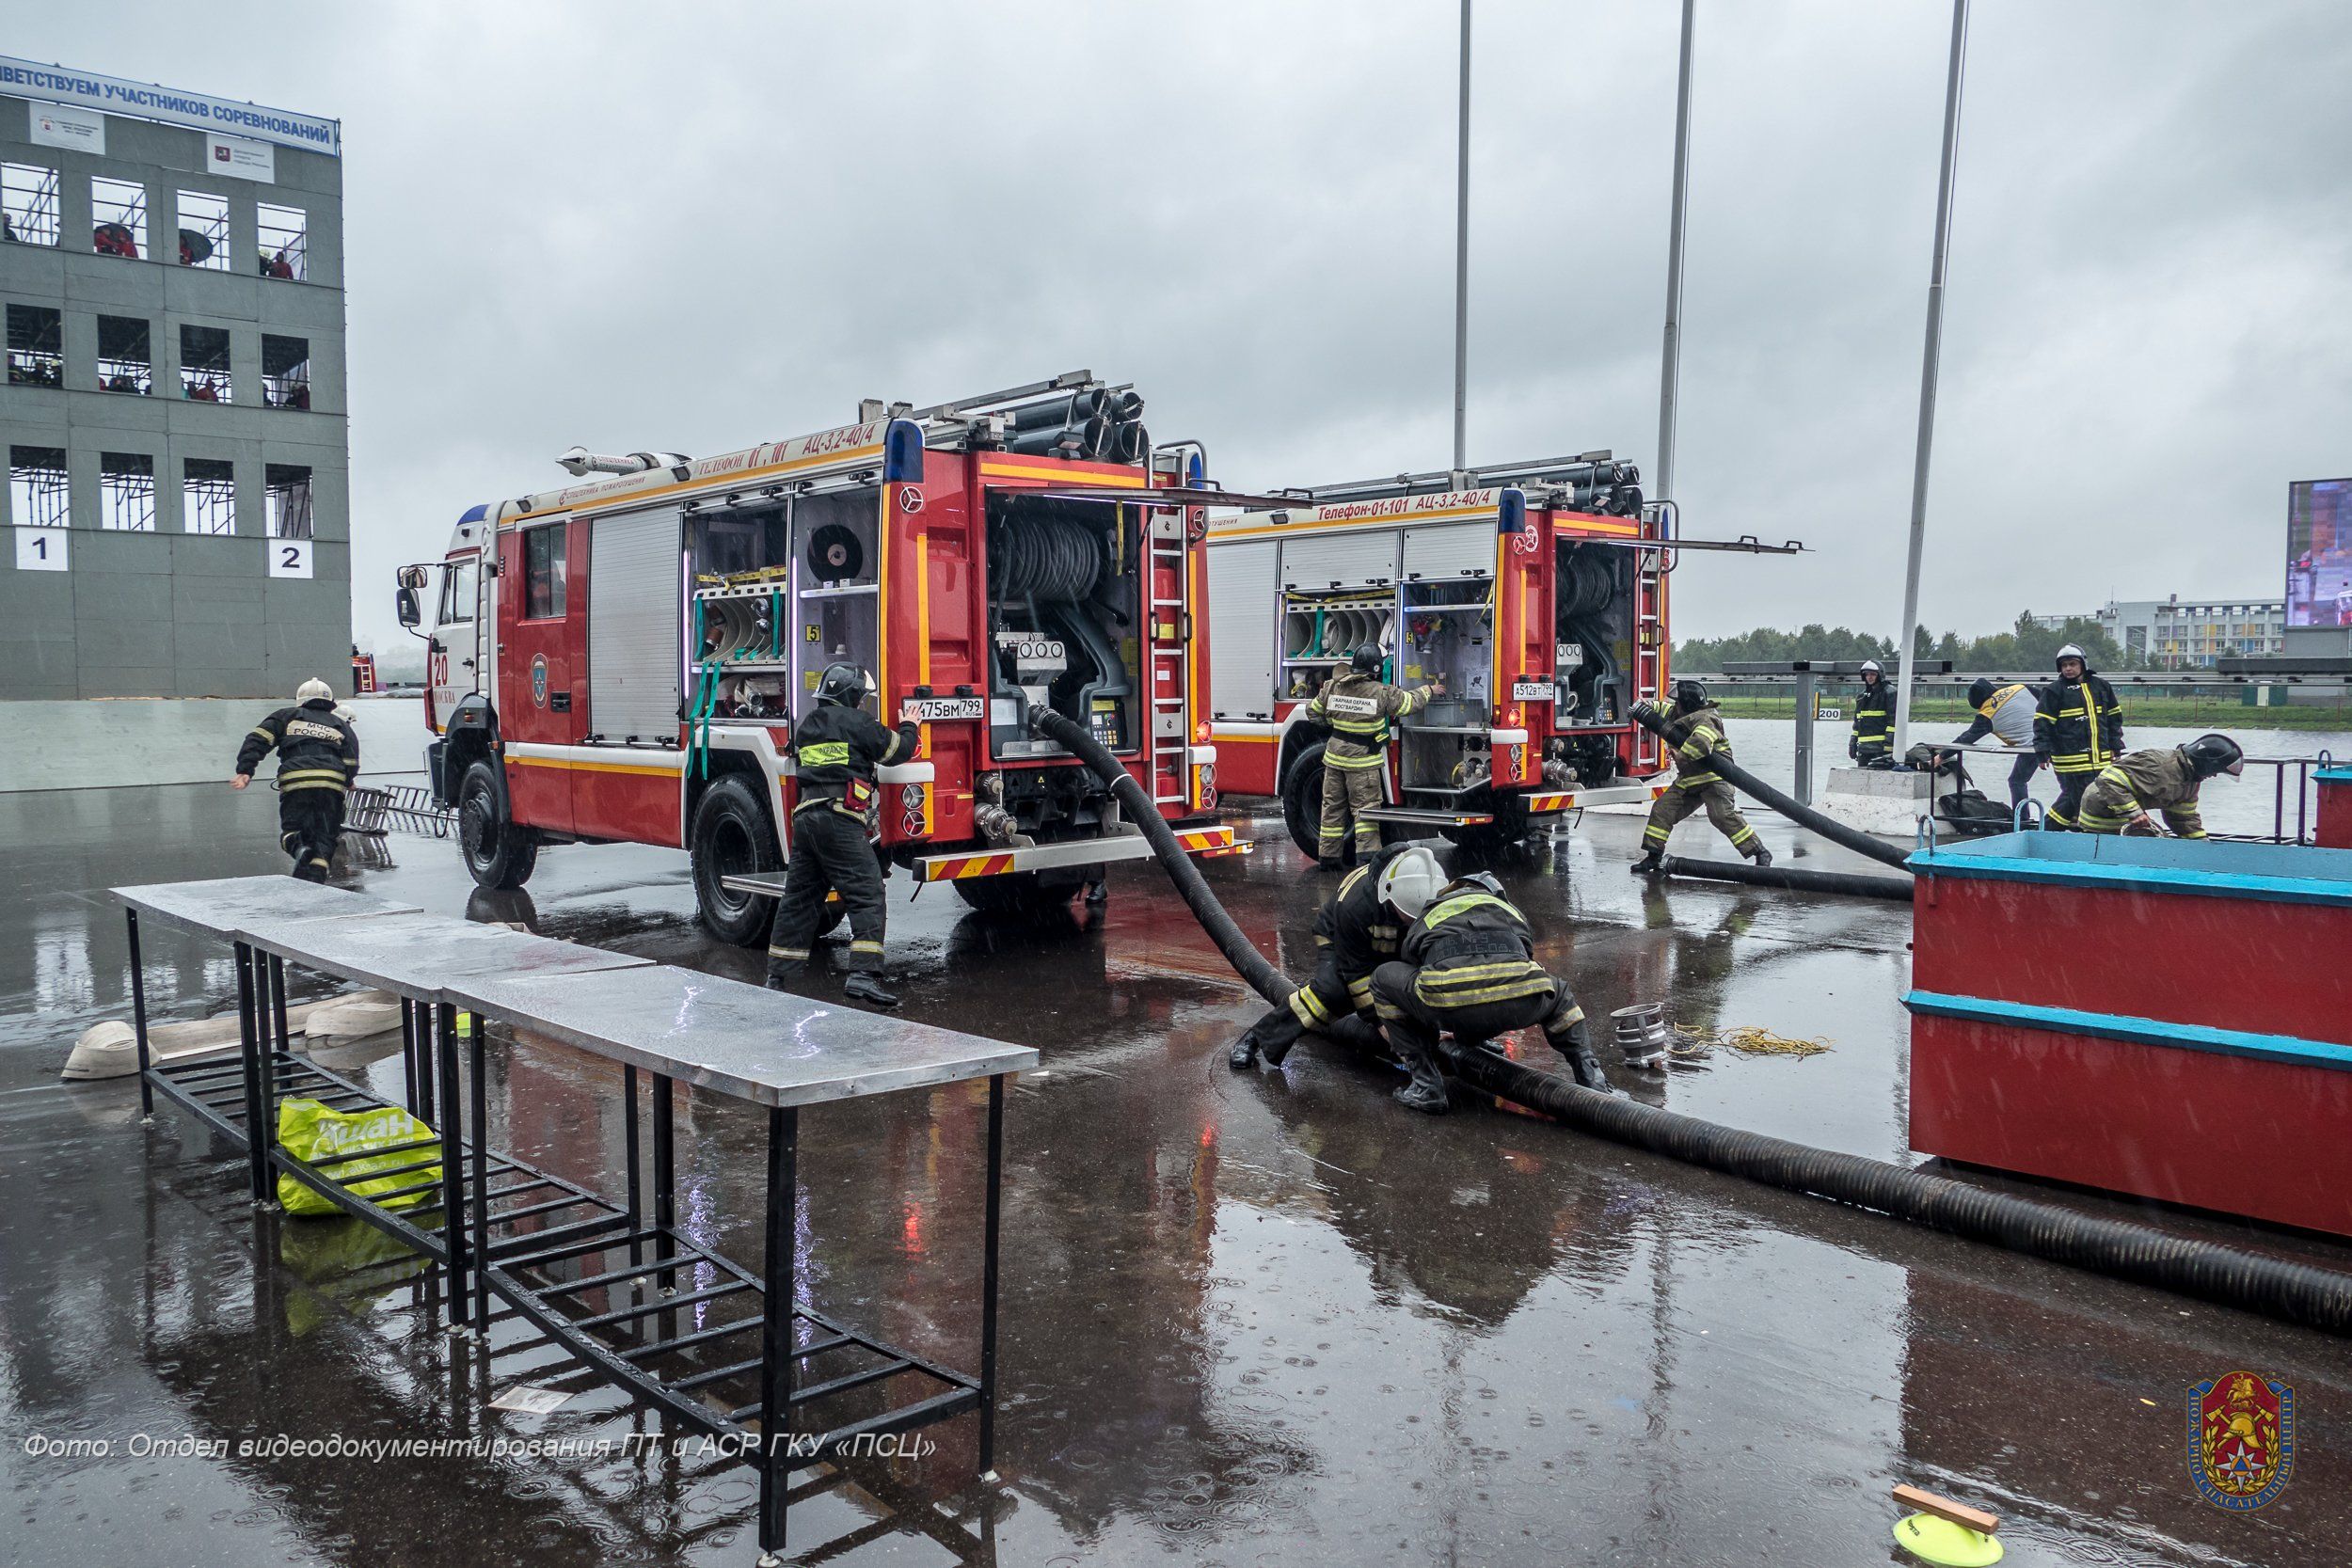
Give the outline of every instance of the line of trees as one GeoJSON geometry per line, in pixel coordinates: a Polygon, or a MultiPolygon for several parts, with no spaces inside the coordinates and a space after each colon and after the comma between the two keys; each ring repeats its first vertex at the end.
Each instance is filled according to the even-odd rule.
{"type": "MultiPolygon", "coordinates": [[[[2094,668],[2113,670],[2146,667],[2146,660],[2131,662],[2093,618],[2071,617],[2058,627],[2044,626],[2025,611],[2010,630],[1967,640],[1951,630],[1932,638],[1923,627],[1917,632],[1915,654],[1920,659],[1950,659],[1955,670],[2028,672],[2052,670],[2057,648],[2071,642],[2084,649],[2094,668]]],[[[1788,662],[1802,658],[1851,662],[1876,657],[1894,674],[1897,650],[1893,640],[1842,626],[1829,627],[1816,623],[1791,632],[1767,626],[1720,639],[1696,638],[1676,643],[1673,661],[1676,671],[1698,674],[1721,672],[1727,661],[1788,662]]]]}

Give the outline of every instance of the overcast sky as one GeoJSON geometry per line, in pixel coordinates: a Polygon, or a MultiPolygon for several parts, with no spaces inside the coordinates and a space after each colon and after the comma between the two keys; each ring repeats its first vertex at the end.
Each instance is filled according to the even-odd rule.
{"type": "MultiPolygon", "coordinates": [[[[861,395],[930,402],[1081,367],[1139,387],[1156,436],[1203,439],[1224,482],[1251,488],[1444,466],[1450,455],[1455,7],[1445,2],[895,5],[150,4],[8,5],[10,53],[342,119],[344,137],[357,632],[391,649],[390,569],[438,553],[465,505],[557,484],[565,446],[714,452],[848,421],[861,395]]],[[[1978,0],[1971,36],[1922,619],[1970,632],[2120,597],[2279,594],[2288,481],[2352,470],[2352,6],[2277,1],[1978,0]]],[[[1686,637],[1817,619],[1892,632],[1899,619],[1949,8],[1939,0],[1700,0],[1678,467],[1686,532],[1803,538],[1817,553],[1790,560],[1692,559],[1677,575],[1677,629],[1686,637]]],[[[1470,437],[1473,463],[1609,449],[1654,464],[1678,8],[1669,0],[1479,0],[1474,64],[1470,437]]]]}

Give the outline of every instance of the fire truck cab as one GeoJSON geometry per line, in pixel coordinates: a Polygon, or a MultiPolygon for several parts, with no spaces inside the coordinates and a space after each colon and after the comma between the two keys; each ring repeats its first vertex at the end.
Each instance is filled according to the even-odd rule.
{"type": "Polygon", "coordinates": [[[1206,820],[1216,804],[1202,647],[1193,621],[1206,573],[1202,456],[1197,446],[1152,447],[1136,394],[1080,373],[922,410],[866,402],[850,425],[699,460],[651,451],[605,458],[575,449],[559,461],[587,483],[468,510],[442,562],[402,569],[397,601],[404,625],[428,627],[427,764],[436,800],[453,808],[467,867],[484,887],[519,888],[548,844],[629,842],[686,848],[701,917],[717,935],[744,945],[764,942],[781,876],[795,791],[786,748],[826,664],[848,660],[870,673],[885,724],[910,705],[923,735],[917,756],[880,771],[876,853],[924,881],[948,880],[975,909],[1004,911],[1065,899],[1105,863],[1149,853],[1114,797],[1063,749],[1028,733],[1027,709],[1047,705],[1081,722],[1119,757],[1194,853],[1232,852],[1233,833],[1206,820]]]}
{"type": "Polygon", "coordinates": [[[1630,719],[1634,703],[1656,699],[1668,681],[1667,552],[1672,508],[1645,507],[1634,467],[1601,454],[1283,492],[1296,503],[1218,515],[1210,531],[1214,734],[1226,794],[1279,797],[1293,841],[1314,856],[1321,794],[1323,734],[1304,716],[1307,703],[1359,645],[1375,644],[1387,655],[1387,679],[1412,688],[1443,677],[1446,692],[1396,727],[1385,773],[1387,803],[1374,814],[1392,838],[1438,832],[1460,842],[1520,838],[1534,821],[1590,804],[1647,802],[1666,764],[1658,741],[1630,719]]]}

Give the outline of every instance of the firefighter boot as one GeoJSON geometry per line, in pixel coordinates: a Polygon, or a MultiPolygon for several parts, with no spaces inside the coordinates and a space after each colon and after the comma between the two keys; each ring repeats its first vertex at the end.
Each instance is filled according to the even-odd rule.
{"type": "Polygon", "coordinates": [[[1411,1028],[1391,1027],[1387,1032],[1393,1053],[1410,1075],[1408,1084],[1395,1090],[1392,1098],[1409,1109],[1431,1115],[1444,1115],[1450,1108],[1446,1084],[1438,1065],[1432,1042],[1411,1028]]]}
{"type": "Polygon", "coordinates": [[[1268,1066],[1279,1068],[1301,1033],[1302,1028],[1288,1006],[1266,1013],[1237,1041],[1229,1056],[1229,1065],[1237,1069],[1252,1067],[1262,1058],[1268,1066]]]}
{"type": "Polygon", "coordinates": [[[1331,1022],[1323,1032],[1334,1041],[1352,1051],[1376,1057],[1385,1057],[1388,1046],[1375,1026],[1360,1015],[1350,1015],[1331,1022]]]}
{"type": "Polygon", "coordinates": [[[886,988],[878,974],[862,971],[850,973],[845,979],[843,989],[846,996],[880,1008],[892,1009],[899,1006],[899,997],[886,988]]]}
{"type": "Polygon", "coordinates": [[[1631,874],[1638,876],[1647,876],[1659,873],[1661,868],[1662,852],[1660,847],[1653,846],[1645,848],[1642,856],[1629,865],[1629,869],[1631,874]]]}
{"type": "Polygon", "coordinates": [[[1612,1085],[1590,1045],[1585,1022],[1580,1020],[1563,1035],[1551,1042],[1564,1059],[1575,1082],[1582,1087],[1613,1097],[1625,1097],[1624,1092],[1612,1085]]]}
{"type": "Polygon", "coordinates": [[[1755,847],[1755,851],[1751,859],[1754,865],[1758,868],[1770,868],[1773,863],[1773,857],[1768,848],[1759,842],[1755,847]]]}

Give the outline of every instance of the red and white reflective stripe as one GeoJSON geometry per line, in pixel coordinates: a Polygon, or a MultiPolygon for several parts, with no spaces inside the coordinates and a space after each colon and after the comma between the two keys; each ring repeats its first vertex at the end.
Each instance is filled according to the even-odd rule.
{"type": "Polygon", "coordinates": [[[1217,828],[1180,832],[1176,835],[1180,847],[1187,853],[1215,853],[1230,850],[1233,846],[1233,831],[1229,828],[1217,828]]]}

